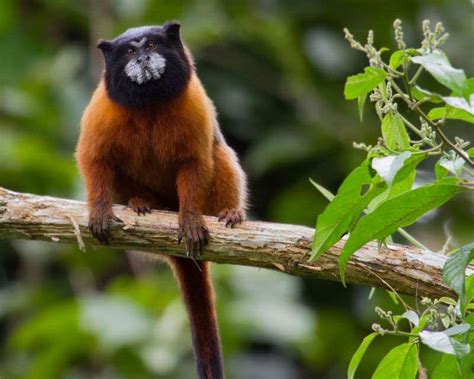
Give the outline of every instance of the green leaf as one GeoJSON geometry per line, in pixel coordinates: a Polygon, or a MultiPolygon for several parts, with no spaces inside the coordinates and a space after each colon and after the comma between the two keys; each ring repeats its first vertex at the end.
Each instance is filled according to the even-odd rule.
{"type": "Polygon", "coordinates": [[[444,331],[443,331],[446,335],[451,336],[453,336],[466,333],[471,329],[471,325],[466,323],[462,323],[454,326],[444,331]]]}
{"type": "Polygon", "coordinates": [[[353,379],[358,366],[369,346],[372,342],[379,334],[376,332],[374,332],[365,337],[357,350],[354,354],[349,364],[347,375],[348,379],[353,379]]]}
{"type": "MultiPolygon", "coordinates": [[[[474,94],[474,78],[470,78],[466,80],[462,94],[466,100],[471,98],[472,99],[471,95],[474,94]]],[[[471,103],[472,105],[472,100],[471,103]]]]}
{"type": "Polygon", "coordinates": [[[412,95],[416,100],[429,99],[430,102],[435,103],[442,103],[443,101],[440,95],[431,92],[416,85],[416,86],[411,89],[411,93],[412,95]]]}
{"type": "Polygon", "coordinates": [[[447,354],[455,355],[461,358],[467,356],[470,352],[470,346],[457,340],[458,339],[453,338],[444,332],[433,332],[425,330],[419,333],[420,338],[422,343],[430,347],[431,349],[447,354]]]}
{"type": "Polygon", "coordinates": [[[455,299],[448,297],[442,297],[438,299],[439,302],[444,304],[449,305],[455,306],[457,305],[457,301],[455,299]]]}
{"type": "Polygon", "coordinates": [[[335,195],[331,192],[321,185],[314,181],[310,178],[309,180],[312,185],[328,200],[331,201],[334,199],[335,195]]]}
{"type": "Polygon", "coordinates": [[[455,175],[458,176],[460,175],[464,166],[465,162],[461,157],[454,157],[454,159],[449,159],[445,157],[441,157],[438,162],[440,166],[455,175]]]}
{"type": "Polygon", "coordinates": [[[402,50],[398,50],[391,54],[389,61],[389,64],[392,69],[396,69],[401,65],[403,61],[405,56],[405,52],[402,50]]]}
{"type": "Polygon", "coordinates": [[[391,198],[403,193],[412,189],[415,180],[416,174],[416,169],[419,164],[429,156],[426,154],[418,154],[410,156],[406,161],[405,159],[403,166],[397,173],[389,190],[388,198],[391,198]]]}
{"type": "Polygon", "coordinates": [[[388,199],[382,203],[372,212],[361,218],[353,230],[342,251],[339,262],[340,272],[342,282],[345,283],[344,276],[346,264],[352,254],[366,243],[372,240],[381,240],[395,232],[398,228],[409,225],[413,223],[426,213],[440,206],[458,193],[466,190],[466,188],[452,184],[444,184],[440,183],[423,186],[401,194],[395,197],[388,199]]]}
{"type": "Polygon", "coordinates": [[[411,310],[409,310],[405,312],[400,316],[408,320],[412,323],[414,327],[418,326],[420,321],[419,317],[417,313],[411,310]]]}
{"type": "Polygon", "coordinates": [[[442,97],[445,103],[449,105],[454,108],[460,109],[465,111],[471,115],[474,116],[474,95],[470,95],[470,101],[468,102],[465,98],[452,96],[446,97],[442,97]]]}
{"type": "Polygon", "coordinates": [[[386,292],[394,304],[398,305],[399,303],[399,301],[396,294],[394,293],[396,292],[390,291],[386,291],[386,292]]]}
{"type": "Polygon", "coordinates": [[[455,357],[451,355],[443,355],[441,360],[439,364],[435,368],[432,373],[430,377],[432,379],[464,379],[465,377],[461,374],[455,357]]]}
{"type": "Polygon", "coordinates": [[[372,90],[385,79],[386,75],[385,71],[381,69],[373,67],[366,67],[363,73],[348,77],[345,85],[344,92],[345,99],[348,100],[355,99],[370,92],[372,90]]]}
{"type": "Polygon", "coordinates": [[[372,161],[372,167],[378,174],[386,183],[390,188],[396,175],[403,166],[405,161],[410,157],[410,152],[406,151],[398,155],[395,155],[378,158],[374,158],[372,161]]]}
{"type": "Polygon", "coordinates": [[[394,52],[390,57],[389,64],[392,69],[397,69],[405,60],[409,58],[409,56],[417,55],[419,54],[417,50],[415,49],[408,49],[404,50],[399,50],[394,52]]]}
{"type": "Polygon", "coordinates": [[[422,65],[437,81],[452,90],[462,93],[466,85],[466,76],[463,70],[453,68],[450,63],[445,54],[438,50],[426,55],[413,57],[411,58],[412,62],[422,65]]]}
{"type": "Polygon", "coordinates": [[[394,348],[383,358],[372,377],[372,379],[414,379],[418,371],[417,344],[405,343],[394,348]]]}
{"type": "Polygon", "coordinates": [[[435,120],[444,118],[451,119],[455,119],[465,121],[470,123],[474,123],[474,116],[463,110],[458,108],[453,108],[448,106],[445,107],[432,108],[427,115],[430,120],[435,120]]]}
{"type": "Polygon", "coordinates": [[[465,284],[465,294],[466,304],[468,304],[474,297],[474,274],[472,274],[466,279],[465,284]]]}
{"type": "Polygon", "coordinates": [[[410,145],[410,140],[404,124],[402,118],[397,113],[393,113],[389,112],[391,113],[386,114],[382,121],[382,135],[384,140],[386,144],[389,149],[397,151],[407,149],[410,145]]]}
{"type": "Polygon", "coordinates": [[[415,180],[416,174],[416,168],[418,164],[427,158],[427,154],[418,154],[411,156],[403,162],[403,166],[396,174],[389,188],[371,201],[368,206],[368,213],[370,213],[380,204],[388,199],[396,196],[412,189],[415,180]]]}
{"type": "MultiPolygon", "coordinates": [[[[431,316],[428,314],[424,314],[420,319],[418,325],[413,328],[411,332],[413,334],[417,334],[423,330],[424,330],[429,321],[431,316]]],[[[410,337],[410,341],[415,341],[417,337],[410,337]]]]}
{"type": "Polygon", "coordinates": [[[436,178],[438,182],[445,178],[446,176],[449,172],[446,168],[442,166],[440,160],[438,160],[435,165],[435,172],[436,178]]]}
{"type": "Polygon", "coordinates": [[[338,191],[336,196],[318,217],[316,227],[315,235],[312,248],[313,253],[311,259],[313,259],[320,255],[340,239],[344,233],[348,231],[359,217],[370,201],[377,195],[383,191],[384,187],[382,184],[373,185],[373,175],[370,171],[369,163],[365,160],[359,167],[352,171],[350,175],[345,179],[338,191]],[[370,185],[369,189],[365,194],[361,195],[364,186],[370,185]]]}
{"type": "Polygon", "coordinates": [[[358,107],[360,120],[361,122],[363,121],[363,117],[364,107],[366,101],[367,95],[367,93],[358,97],[358,107]]]}
{"type": "Polygon", "coordinates": [[[466,268],[471,260],[474,259],[474,243],[470,243],[462,247],[452,256],[445,262],[443,269],[443,278],[446,284],[457,293],[460,299],[461,313],[463,313],[466,305],[465,290],[465,276],[466,268]]]}

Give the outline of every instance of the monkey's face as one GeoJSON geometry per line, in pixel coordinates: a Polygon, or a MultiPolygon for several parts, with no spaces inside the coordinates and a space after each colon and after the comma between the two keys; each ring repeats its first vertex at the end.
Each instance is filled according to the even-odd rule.
{"type": "Polygon", "coordinates": [[[111,41],[99,41],[98,46],[104,54],[106,66],[105,75],[106,86],[110,97],[115,101],[128,107],[141,108],[172,99],[180,94],[188,83],[192,67],[186,54],[179,33],[180,25],[175,22],[169,22],[162,26],[147,26],[129,29],[111,41]]]}
{"type": "Polygon", "coordinates": [[[144,37],[139,41],[130,41],[126,54],[127,54],[128,61],[125,65],[124,70],[125,74],[134,82],[140,85],[152,80],[158,80],[165,71],[166,63],[166,59],[157,52],[157,44],[156,39],[151,36],[144,37]]]}

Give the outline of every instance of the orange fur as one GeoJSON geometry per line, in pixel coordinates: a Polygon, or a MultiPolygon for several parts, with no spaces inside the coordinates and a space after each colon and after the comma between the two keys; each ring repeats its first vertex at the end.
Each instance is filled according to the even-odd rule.
{"type": "MultiPolygon", "coordinates": [[[[207,241],[207,232],[202,214],[218,216],[231,226],[243,220],[246,203],[246,182],[235,153],[228,147],[219,130],[213,105],[194,72],[187,86],[181,96],[146,111],[128,109],[114,102],[109,97],[102,79],[83,115],[81,133],[76,154],[80,170],[86,184],[91,231],[104,242],[108,242],[105,231],[110,220],[114,218],[111,208],[112,203],[130,205],[135,211],[145,213],[150,208],[179,211],[180,238],[184,238],[188,250],[201,250],[207,241]]],[[[167,258],[179,282],[188,311],[200,378],[217,379],[223,378],[217,321],[215,316],[213,295],[208,264],[200,261],[200,271],[191,260],[180,258],[167,258]]]]}
{"type": "Polygon", "coordinates": [[[77,160],[87,188],[89,206],[93,207],[98,202],[126,204],[131,197],[138,197],[152,200],[154,208],[165,208],[177,211],[184,207],[184,210],[196,210],[208,215],[216,215],[224,208],[245,208],[244,178],[234,154],[223,142],[213,143],[213,128],[215,115],[199,79],[193,74],[188,87],[182,95],[169,103],[156,107],[152,113],[127,109],[113,102],[108,96],[103,81],[99,84],[83,116],[81,133],[77,150],[77,160]]]}

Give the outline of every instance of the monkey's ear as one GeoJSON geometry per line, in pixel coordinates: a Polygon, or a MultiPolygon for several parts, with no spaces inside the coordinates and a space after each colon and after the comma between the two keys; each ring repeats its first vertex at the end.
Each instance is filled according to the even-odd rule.
{"type": "Polygon", "coordinates": [[[97,43],[97,46],[104,54],[108,52],[112,49],[112,42],[101,39],[99,39],[97,43]]]}
{"type": "Polygon", "coordinates": [[[175,21],[168,21],[163,25],[163,29],[165,32],[169,37],[179,39],[180,37],[180,29],[181,25],[179,22],[175,21]]]}

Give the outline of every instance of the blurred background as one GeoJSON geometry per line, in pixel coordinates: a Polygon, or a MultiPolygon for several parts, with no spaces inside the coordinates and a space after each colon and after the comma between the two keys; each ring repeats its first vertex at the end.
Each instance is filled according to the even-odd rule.
{"type": "MultiPolygon", "coordinates": [[[[378,46],[393,47],[391,22],[397,17],[403,20],[408,46],[419,43],[422,19],[442,20],[451,36],[445,48],[455,67],[462,67],[470,77],[474,75],[473,18],[472,4],[465,0],[408,0],[390,1],[256,0],[252,1],[186,0],[1,0],[0,11],[0,186],[18,191],[80,199],[85,197],[73,156],[81,114],[99,77],[103,62],[95,45],[97,38],[111,38],[132,26],[161,23],[170,19],[181,20],[183,37],[195,55],[198,73],[215,104],[225,136],[238,153],[250,180],[251,218],[313,226],[326,201],[307,181],[311,177],[334,192],[344,177],[366,156],[351,146],[353,141],[375,144],[380,126],[372,111],[367,112],[363,124],[359,121],[356,103],[343,101],[343,87],[346,76],[360,72],[366,64],[365,56],[348,48],[341,29],[347,26],[360,41],[373,28],[378,46]]],[[[186,379],[195,377],[188,325],[170,269],[163,266],[138,271],[131,269],[125,254],[103,248],[80,253],[78,247],[27,241],[0,241],[0,378],[145,378],[186,379]]],[[[286,276],[279,273],[242,267],[213,265],[227,374],[229,379],[281,379],[344,378],[349,359],[375,320],[374,305],[397,308],[384,291],[378,291],[369,299],[370,288],[356,287],[343,288],[340,284],[286,276]]],[[[449,236],[453,247],[473,239],[474,201],[472,194],[461,196],[423,219],[411,232],[436,252],[449,236]]],[[[377,363],[397,341],[387,337],[375,342],[360,366],[359,378],[369,378],[377,363]]],[[[457,126],[454,120],[450,126],[456,134],[474,141],[474,128],[457,126]]],[[[431,168],[426,167],[416,179],[420,182],[432,178],[431,168]]],[[[428,368],[440,358],[434,353],[426,354],[428,368]]]]}

